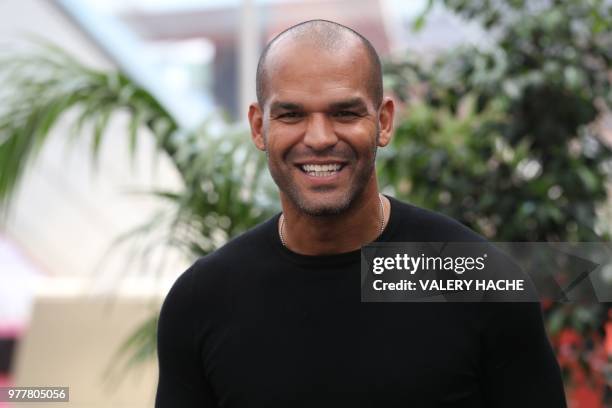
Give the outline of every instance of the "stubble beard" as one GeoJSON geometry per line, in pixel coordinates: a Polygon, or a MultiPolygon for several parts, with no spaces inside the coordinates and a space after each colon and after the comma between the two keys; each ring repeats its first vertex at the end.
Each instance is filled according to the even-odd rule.
{"type": "MultiPolygon", "coordinates": [[[[349,210],[355,203],[362,194],[375,171],[375,162],[380,131],[377,125],[376,134],[376,142],[372,151],[372,160],[362,169],[357,169],[358,173],[356,179],[352,182],[347,192],[338,199],[334,199],[332,204],[324,203],[321,204],[308,202],[298,189],[295,184],[291,182],[291,178],[286,176],[282,171],[278,172],[272,170],[268,150],[266,147],[266,153],[270,174],[277,185],[280,191],[284,193],[291,202],[303,213],[310,216],[319,217],[333,216],[341,214],[349,210]]],[[[317,191],[323,192],[328,188],[321,188],[317,191]]],[[[267,138],[264,135],[264,142],[267,138]]]]}

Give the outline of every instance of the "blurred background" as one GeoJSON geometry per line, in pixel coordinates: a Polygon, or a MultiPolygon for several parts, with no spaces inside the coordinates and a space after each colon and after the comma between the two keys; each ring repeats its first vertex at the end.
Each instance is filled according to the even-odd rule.
{"type": "MultiPolygon", "coordinates": [[[[0,2],[0,341],[0,385],[69,385],[72,406],[146,407],[153,404],[157,373],[154,336],[159,303],[177,276],[196,259],[278,211],[275,188],[265,169],[265,159],[251,147],[245,121],[248,104],[255,99],[254,77],[258,56],[268,40],[293,24],[318,17],[348,25],[370,39],[384,60],[385,88],[400,104],[393,145],[379,151],[378,172],[384,192],[424,207],[445,213],[495,241],[609,241],[611,226],[610,186],[612,131],[612,3],[606,0],[529,1],[513,0],[265,0],[5,0],[0,2]]],[[[612,352],[612,318],[607,304],[563,304],[544,298],[543,307],[548,333],[563,371],[570,407],[612,407],[610,356],[612,352]]],[[[612,271],[596,270],[605,281],[612,282],[612,271]]]]}

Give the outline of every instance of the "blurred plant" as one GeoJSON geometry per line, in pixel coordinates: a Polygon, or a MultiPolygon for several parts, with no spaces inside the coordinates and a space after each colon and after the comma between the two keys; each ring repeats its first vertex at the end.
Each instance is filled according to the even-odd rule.
{"type": "Polygon", "coordinates": [[[612,129],[604,129],[602,117],[609,114],[612,99],[610,61],[612,57],[612,11],[600,1],[470,1],[448,0],[441,3],[462,17],[482,23],[486,39],[481,47],[464,47],[442,55],[426,66],[410,56],[386,64],[386,76],[391,87],[406,106],[407,117],[400,122],[390,159],[384,163],[382,174],[398,195],[423,206],[444,211],[487,236],[501,241],[538,240],[596,240],[609,235],[598,224],[597,210],[607,199],[606,182],[612,169],[610,146],[612,129]]]}
{"type": "MultiPolygon", "coordinates": [[[[612,100],[609,65],[612,51],[610,7],[602,1],[552,1],[526,2],[517,0],[481,1],[439,0],[462,17],[481,22],[489,40],[481,47],[465,47],[439,56],[428,64],[407,56],[385,63],[386,81],[406,107],[407,116],[400,118],[392,146],[379,152],[378,173],[385,191],[424,207],[445,212],[488,237],[503,241],[544,240],[597,240],[608,236],[597,218],[598,207],[605,205],[607,182],[612,164],[603,121],[612,100]]],[[[165,244],[177,245],[193,257],[213,251],[227,239],[267,218],[277,207],[272,196],[275,190],[264,168],[265,156],[254,156],[243,130],[226,126],[219,131],[208,125],[194,131],[185,132],[150,94],[122,74],[102,72],[86,68],[56,48],[23,56],[12,55],[0,63],[0,77],[6,85],[0,110],[0,203],[6,207],[26,166],[43,145],[53,124],[68,111],[76,112],[75,126],[79,137],[85,136],[83,124],[93,123],[92,152],[97,155],[106,124],[113,113],[124,110],[130,116],[129,145],[136,150],[139,130],[145,127],[177,169],[184,182],[182,191],[151,192],[176,208],[162,223],[158,219],[122,237],[126,239],[164,226],[165,244]]],[[[129,339],[119,356],[127,355],[129,364],[145,360],[154,352],[155,318],[151,318],[129,339]]],[[[548,310],[550,334],[557,336],[585,312],[562,311],[548,310]]],[[[416,23],[422,26],[426,19],[426,12],[416,23]]]]}
{"type": "MultiPolygon", "coordinates": [[[[428,13],[439,3],[466,20],[480,22],[484,34],[480,46],[466,46],[438,56],[426,64],[409,54],[385,64],[386,81],[405,106],[405,117],[400,120],[391,151],[381,152],[387,158],[380,164],[382,181],[396,195],[419,205],[446,213],[488,237],[500,241],[596,241],[610,238],[609,225],[597,214],[609,204],[607,191],[612,169],[611,142],[612,69],[612,3],[598,0],[535,1],[509,0],[430,0],[427,9],[415,22],[416,29],[425,25],[428,13]]],[[[600,395],[602,391],[601,338],[598,334],[604,314],[601,305],[567,305],[563,307],[545,302],[548,329],[567,377],[569,388],[587,384],[600,395]]]]}
{"type": "MultiPolygon", "coordinates": [[[[135,251],[144,261],[155,246],[171,245],[180,249],[192,260],[213,251],[233,236],[268,218],[278,205],[272,197],[275,191],[264,167],[266,158],[245,142],[247,136],[242,129],[220,123],[206,123],[192,131],[181,130],[172,117],[151,94],[120,72],[104,72],[86,67],[59,48],[39,43],[26,53],[11,53],[0,57],[1,96],[4,103],[0,108],[0,206],[6,213],[19,183],[30,164],[43,147],[60,118],[73,123],[70,138],[91,137],[91,151],[94,164],[99,154],[106,127],[114,115],[122,113],[130,117],[126,134],[132,156],[138,147],[138,137],[153,137],[160,152],[168,157],[182,179],[183,185],[179,191],[151,191],[147,193],[170,203],[173,210],[158,212],[151,220],[119,237],[114,246],[133,241],[144,236],[141,247],[135,251]],[[154,235],[163,239],[145,239],[154,235]]],[[[117,356],[117,360],[125,359],[130,366],[154,355],[155,347],[156,319],[149,319],[131,335],[117,356]]]]}

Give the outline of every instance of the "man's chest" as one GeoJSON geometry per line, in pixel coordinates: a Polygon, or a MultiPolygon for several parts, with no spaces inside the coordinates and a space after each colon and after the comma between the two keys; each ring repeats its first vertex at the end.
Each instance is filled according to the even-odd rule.
{"type": "Polygon", "coordinates": [[[382,406],[455,407],[480,405],[478,333],[469,314],[452,309],[452,305],[403,304],[366,304],[340,290],[335,290],[332,285],[330,290],[316,293],[287,291],[262,298],[256,303],[236,302],[229,321],[209,333],[202,348],[202,365],[221,405],[230,407],[251,406],[382,406]]]}

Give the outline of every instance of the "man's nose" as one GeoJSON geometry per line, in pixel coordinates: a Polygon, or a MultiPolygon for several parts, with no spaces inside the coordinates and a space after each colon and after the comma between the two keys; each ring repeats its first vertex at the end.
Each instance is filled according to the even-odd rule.
{"type": "Polygon", "coordinates": [[[317,113],[312,115],[308,120],[303,142],[306,145],[314,150],[323,150],[334,145],[339,141],[334,131],[333,126],[326,114],[317,113]]]}

